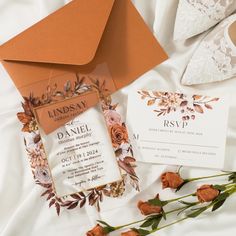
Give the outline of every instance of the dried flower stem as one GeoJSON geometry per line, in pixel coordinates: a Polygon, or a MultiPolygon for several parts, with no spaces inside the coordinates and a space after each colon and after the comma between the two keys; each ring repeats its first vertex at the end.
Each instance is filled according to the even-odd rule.
{"type": "Polygon", "coordinates": [[[191,193],[193,194],[189,194],[178,198],[172,199],[165,201],[168,203],[170,203],[181,200],[182,199],[187,198],[193,196],[195,196],[195,193],[191,193]]]}
{"type": "Polygon", "coordinates": [[[207,176],[194,178],[186,179],[185,178],[185,182],[189,182],[187,183],[200,180],[214,178],[218,177],[227,176],[232,174],[232,172],[227,173],[222,174],[207,176]]]}
{"type": "MultiPolygon", "coordinates": [[[[211,208],[212,211],[219,209],[230,196],[236,193],[236,172],[229,172],[221,174],[202,177],[189,179],[190,182],[199,180],[212,178],[219,177],[228,176],[228,183],[216,185],[212,185],[212,188],[219,190],[217,196],[210,201],[208,201],[208,205],[204,204],[202,205],[199,199],[195,202],[191,202],[181,201],[180,200],[191,197],[197,197],[197,192],[189,194],[176,198],[162,201],[158,198],[155,198],[148,201],[149,204],[162,207],[162,212],[158,214],[152,214],[148,216],[141,220],[136,221],[126,224],[114,227],[109,225],[105,222],[97,221],[102,224],[104,228],[105,232],[109,233],[118,230],[129,227],[133,225],[139,225],[138,228],[131,228],[131,230],[137,232],[139,236],[144,236],[149,235],[160,230],[181,222],[189,218],[193,218],[197,217],[203,213],[211,208]],[[178,217],[180,214],[184,213],[184,216],[181,218],[168,224],[159,227],[160,222],[164,219],[166,220],[166,216],[172,213],[176,213],[178,217]],[[176,202],[178,201],[185,206],[165,212],[164,209],[165,206],[170,203],[176,202]],[[201,205],[197,207],[197,205],[201,205]]],[[[207,201],[204,202],[207,203],[207,201]]]]}
{"type": "MultiPolygon", "coordinates": [[[[144,219],[132,222],[124,225],[121,225],[113,228],[116,230],[117,230],[128,227],[129,226],[144,222],[144,221],[148,219],[148,217],[145,217],[144,219]]],[[[172,213],[181,211],[185,209],[187,207],[183,206],[185,207],[182,207],[175,209],[165,212],[166,215],[168,215],[172,213]]],[[[153,216],[158,216],[163,214],[161,213],[156,215],[150,215],[153,216]]]]}
{"type": "MultiPolygon", "coordinates": [[[[166,225],[159,227],[156,229],[151,231],[147,234],[145,235],[147,235],[151,234],[160,230],[168,227],[183,221],[190,218],[188,217],[190,216],[187,216],[183,218],[166,225]]],[[[225,192],[229,193],[229,196],[235,193],[236,191],[236,184],[234,183],[230,183],[228,184],[224,184],[221,186],[226,186],[227,190],[226,188],[225,192]]],[[[206,208],[207,209],[211,208],[214,204],[212,201],[206,208]]]]}
{"type": "MultiPolygon", "coordinates": [[[[165,201],[168,203],[170,203],[184,199],[192,196],[192,197],[196,196],[196,193],[190,193],[192,194],[185,195],[178,198],[172,199],[165,201]]],[[[235,183],[229,182],[231,183],[223,184],[220,186],[228,187],[232,185],[233,186],[235,186],[235,183]]]]}
{"type": "Polygon", "coordinates": [[[188,217],[184,217],[184,218],[178,220],[171,223],[165,225],[157,228],[157,229],[150,231],[149,235],[150,234],[151,234],[155,232],[168,227],[181,222],[187,219],[188,219],[188,217]]]}

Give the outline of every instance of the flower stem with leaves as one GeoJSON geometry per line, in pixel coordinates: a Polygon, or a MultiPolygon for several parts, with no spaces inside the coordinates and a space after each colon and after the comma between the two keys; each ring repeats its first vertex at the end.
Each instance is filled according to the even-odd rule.
{"type": "MultiPolygon", "coordinates": [[[[106,235],[112,232],[133,226],[137,225],[139,227],[131,228],[130,230],[135,233],[139,236],[146,236],[163,229],[179,223],[186,220],[190,218],[195,218],[199,216],[211,208],[212,213],[222,207],[226,200],[236,192],[236,172],[229,172],[221,174],[202,177],[187,179],[191,182],[206,179],[217,178],[219,177],[228,176],[228,183],[212,185],[204,185],[198,189],[200,191],[207,191],[212,194],[212,190],[214,194],[211,199],[203,199],[203,202],[199,197],[198,192],[199,191],[176,198],[167,200],[161,200],[156,197],[148,201],[149,204],[155,206],[160,206],[162,210],[159,214],[152,214],[140,220],[117,226],[112,226],[103,221],[98,221],[102,226],[106,235]],[[164,225],[159,226],[163,219],[166,220],[168,215],[173,214],[171,213],[176,213],[176,217],[181,217],[174,221],[164,225]],[[165,212],[164,209],[166,205],[175,203],[177,202],[184,205],[165,212]],[[198,196],[198,201],[189,202],[182,200],[192,197],[198,196]]],[[[207,193],[204,192],[203,197],[207,193]]],[[[126,233],[121,234],[126,236],[126,233]]]]}

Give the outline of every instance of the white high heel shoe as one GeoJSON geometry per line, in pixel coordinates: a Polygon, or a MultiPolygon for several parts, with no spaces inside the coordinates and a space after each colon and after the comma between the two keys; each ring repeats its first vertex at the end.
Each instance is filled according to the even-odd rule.
{"type": "Polygon", "coordinates": [[[212,30],[200,44],[189,63],[182,79],[182,84],[187,85],[199,84],[220,81],[232,78],[232,77],[236,76],[236,13],[223,21],[212,30]]]}
{"type": "Polygon", "coordinates": [[[174,40],[184,40],[201,33],[209,29],[233,13],[236,9],[236,0],[179,0],[179,4],[178,6],[175,25],[174,34],[174,40]]]}

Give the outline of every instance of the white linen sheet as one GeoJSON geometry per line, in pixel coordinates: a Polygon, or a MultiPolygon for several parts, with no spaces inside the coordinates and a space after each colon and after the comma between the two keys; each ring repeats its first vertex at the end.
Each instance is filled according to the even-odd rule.
{"type": "MultiPolygon", "coordinates": [[[[125,223],[142,218],[136,207],[138,199],[144,200],[154,197],[156,193],[160,192],[162,198],[168,199],[176,195],[170,190],[161,190],[160,175],[164,170],[175,170],[176,167],[163,166],[138,163],[138,173],[141,184],[141,192],[137,193],[134,191],[127,194],[123,199],[106,199],[102,205],[100,214],[92,206],[81,209],[77,208],[71,211],[63,211],[59,217],[54,209],[48,209],[48,202],[40,196],[42,189],[34,184],[20,131],[21,126],[16,117],[16,113],[21,110],[21,96],[1,65],[0,72],[0,236],[55,236],[75,235],[82,236],[95,224],[97,219],[105,220],[113,225],[125,223]]],[[[125,115],[127,96],[130,89],[153,89],[169,91],[191,92],[197,94],[231,94],[232,98],[230,106],[229,127],[227,138],[226,159],[226,169],[236,169],[236,91],[236,78],[219,83],[190,87],[185,87],[180,84],[181,77],[191,56],[206,33],[183,42],[173,42],[173,34],[175,18],[178,0],[132,0],[155,35],[170,57],[167,61],[144,75],[131,85],[117,92],[115,96],[119,102],[123,104],[123,114],[125,115]]],[[[44,0],[0,0],[0,45],[65,4],[70,1],[56,0],[52,1],[44,0]]],[[[236,235],[235,219],[236,213],[235,195],[218,211],[212,214],[205,214],[199,218],[190,220],[158,232],[153,235],[167,236],[183,236],[191,234],[191,236],[205,235],[209,236],[236,235]]],[[[182,174],[186,177],[214,174],[218,171],[194,168],[183,168],[182,174]]],[[[201,183],[197,183],[190,187],[185,187],[177,196],[193,191],[201,183]]],[[[120,235],[118,231],[110,235],[120,235]]]]}

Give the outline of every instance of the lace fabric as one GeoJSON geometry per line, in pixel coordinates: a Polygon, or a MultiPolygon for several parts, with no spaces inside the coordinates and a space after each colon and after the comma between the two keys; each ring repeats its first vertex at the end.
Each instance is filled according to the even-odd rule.
{"type": "Polygon", "coordinates": [[[229,17],[218,25],[203,41],[193,56],[187,68],[182,80],[182,83],[187,85],[205,83],[225,80],[236,76],[236,47],[232,41],[229,35],[229,28],[232,23],[236,21],[236,14],[229,17]]]}
{"type": "Polygon", "coordinates": [[[207,16],[211,19],[217,21],[219,21],[223,19],[230,14],[231,14],[235,4],[235,0],[187,0],[189,4],[193,5],[192,6],[203,14],[207,16]]]}
{"type": "Polygon", "coordinates": [[[207,30],[218,23],[225,18],[231,14],[236,10],[236,0],[180,0],[177,12],[176,21],[175,26],[174,39],[186,39],[201,33],[207,30]]]}

